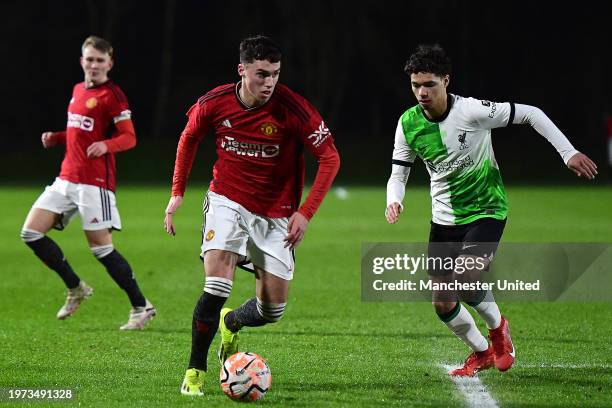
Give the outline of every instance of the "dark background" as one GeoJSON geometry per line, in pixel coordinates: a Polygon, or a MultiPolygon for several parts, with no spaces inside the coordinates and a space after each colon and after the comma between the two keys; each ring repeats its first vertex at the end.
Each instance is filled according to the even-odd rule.
{"type": "MultiPolygon", "coordinates": [[[[274,38],[283,50],[281,81],[313,102],[332,131],[343,161],[338,183],[369,183],[384,186],[388,177],[395,127],[400,114],[416,103],[403,68],[406,59],[419,43],[441,43],[453,60],[450,93],[497,101],[511,101],[538,106],[554,121],[578,149],[592,157],[601,167],[600,185],[609,180],[605,116],[611,109],[612,82],[610,78],[612,45],[609,13],[599,3],[562,6],[547,2],[508,2],[320,1],[177,1],[21,1],[3,2],[0,6],[3,23],[1,27],[3,93],[1,115],[3,147],[0,158],[3,183],[49,183],[59,171],[63,148],[44,151],[39,141],[42,131],[65,129],[66,111],[73,84],[84,78],[79,63],[81,42],[91,33],[109,39],[115,47],[115,65],[110,75],[128,95],[139,142],[137,148],[118,156],[118,184],[131,182],[170,183],[177,140],[185,123],[185,112],[197,98],[219,84],[237,81],[238,43],[246,36],[262,33],[274,38]]],[[[546,140],[527,126],[494,130],[494,147],[506,183],[578,183],[546,140]]],[[[211,137],[201,148],[190,179],[207,181],[215,156],[211,137]]],[[[415,183],[425,183],[425,169],[419,164],[414,171],[415,183]]]]}

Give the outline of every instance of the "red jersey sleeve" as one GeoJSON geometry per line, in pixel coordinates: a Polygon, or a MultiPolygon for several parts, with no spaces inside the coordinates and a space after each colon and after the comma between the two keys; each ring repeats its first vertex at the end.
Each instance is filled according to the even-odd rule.
{"type": "Polygon", "coordinates": [[[180,137],[177,150],[172,185],[172,196],[183,196],[186,188],[186,182],[193,164],[197,150],[199,144],[209,127],[209,123],[206,116],[207,110],[207,102],[201,104],[198,102],[191,107],[187,113],[188,121],[180,137]]]}
{"type": "Polygon", "coordinates": [[[105,141],[109,152],[114,153],[127,150],[133,148],[136,144],[136,137],[134,127],[131,118],[131,112],[127,98],[123,92],[116,84],[109,82],[108,87],[109,91],[107,101],[107,105],[108,113],[112,120],[115,127],[115,131],[110,140],[105,141]]]}
{"type": "Polygon", "coordinates": [[[316,212],[330,188],[335,177],[339,169],[340,163],[339,155],[333,141],[332,134],[317,111],[311,104],[304,100],[304,106],[309,114],[308,120],[302,122],[299,128],[299,133],[305,147],[318,161],[318,169],[311,189],[303,204],[300,207],[298,211],[308,219],[310,220],[316,212]]]}
{"type": "Polygon", "coordinates": [[[60,131],[56,132],[53,132],[57,142],[57,144],[66,145],[66,131],[60,131]]]}
{"type": "Polygon", "coordinates": [[[110,90],[108,99],[107,100],[108,107],[107,108],[110,116],[113,120],[114,124],[122,120],[131,119],[131,113],[129,105],[127,98],[121,89],[114,83],[110,82],[108,85],[109,90],[110,90]]]}
{"type": "Polygon", "coordinates": [[[115,122],[116,131],[113,135],[111,139],[105,141],[109,153],[114,153],[131,149],[137,144],[134,127],[132,121],[128,119],[129,120],[122,120],[116,123],[115,122]]]}

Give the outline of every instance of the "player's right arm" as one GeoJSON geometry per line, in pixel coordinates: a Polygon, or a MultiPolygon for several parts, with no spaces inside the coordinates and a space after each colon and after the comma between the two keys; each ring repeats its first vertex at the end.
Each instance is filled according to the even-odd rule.
{"type": "Polygon", "coordinates": [[[416,157],[416,153],[410,147],[406,141],[403,129],[402,118],[399,119],[396,130],[394,148],[392,159],[392,171],[387,184],[387,205],[385,215],[388,223],[392,224],[397,222],[403,209],[402,203],[405,195],[405,188],[409,175],[411,167],[416,157]]]}
{"type": "Polygon", "coordinates": [[[207,120],[205,119],[206,109],[206,103],[201,104],[197,103],[190,108],[187,114],[189,119],[185,128],[182,133],[178,144],[173,176],[171,197],[165,211],[164,226],[167,233],[174,236],[176,232],[173,222],[173,217],[176,212],[182,203],[188,177],[194,161],[198,146],[208,127],[207,120]]]}
{"type": "Polygon", "coordinates": [[[64,145],[66,144],[66,131],[60,131],[56,132],[48,131],[41,134],[41,141],[44,148],[47,149],[51,147],[55,146],[59,144],[64,145]]]}

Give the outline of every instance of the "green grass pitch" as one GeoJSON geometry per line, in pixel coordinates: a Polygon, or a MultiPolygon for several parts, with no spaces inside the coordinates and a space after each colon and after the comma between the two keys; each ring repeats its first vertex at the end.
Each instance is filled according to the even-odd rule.
{"type": "MultiPolygon", "coordinates": [[[[50,234],[60,245],[76,272],[96,290],[94,294],[70,320],[58,321],[54,316],[64,300],[62,283],[55,273],[47,269],[19,239],[19,231],[29,207],[43,188],[1,188],[0,195],[1,276],[0,283],[0,388],[70,388],[76,391],[75,401],[62,403],[35,402],[32,406],[136,407],[231,406],[218,387],[219,364],[211,353],[204,399],[182,397],[178,390],[188,360],[192,309],[203,287],[202,266],[198,258],[203,186],[193,182],[176,218],[177,236],[169,238],[162,229],[163,213],[168,197],[168,188],[120,186],[118,197],[124,231],[115,234],[114,244],[133,266],[145,295],[157,306],[159,314],[144,331],[125,333],[117,329],[128,317],[129,302],[89,252],[78,219],[65,231],[50,234]]],[[[260,404],[264,406],[465,406],[463,398],[440,365],[461,363],[468,351],[439,321],[428,303],[365,303],[360,300],[360,242],[365,241],[426,241],[428,234],[431,204],[426,188],[409,187],[401,223],[391,226],[384,221],[384,188],[348,188],[347,200],[331,193],[312,222],[297,255],[297,267],[285,316],[278,324],[242,331],[241,348],[267,357],[273,376],[272,389],[260,404]]],[[[517,352],[517,364],[506,374],[491,370],[481,373],[480,378],[501,407],[549,406],[574,407],[612,406],[611,303],[515,303],[501,304],[502,310],[509,318],[517,352]]],[[[505,242],[612,242],[611,188],[543,188],[509,187],[510,215],[504,238],[505,242]]],[[[253,276],[238,270],[229,306],[235,307],[254,293],[253,276]]]]}

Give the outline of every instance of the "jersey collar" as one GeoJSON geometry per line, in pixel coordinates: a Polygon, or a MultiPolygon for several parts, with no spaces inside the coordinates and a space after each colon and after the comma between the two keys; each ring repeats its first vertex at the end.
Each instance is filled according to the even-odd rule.
{"type": "Polygon", "coordinates": [[[84,81],[83,84],[85,89],[88,90],[89,90],[105,86],[111,82],[110,78],[104,82],[100,84],[89,86],[87,86],[87,82],[84,81]]]}
{"type": "Polygon", "coordinates": [[[447,95],[447,107],[444,113],[440,117],[432,119],[428,117],[421,106],[419,104],[419,109],[420,109],[423,116],[427,121],[434,123],[438,123],[444,121],[448,116],[451,110],[454,103],[454,95],[449,93],[447,95]]]}
{"type": "Polygon", "coordinates": [[[256,106],[250,107],[245,103],[244,102],[240,96],[239,91],[241,87],[242,82],[240,81],[236,83],[235,90],[235,95],[238,102],[246,111],[250,111],[258,109],[268,104],[274,95],[274,92],[272,95],[264,104],[256,106]]]}

